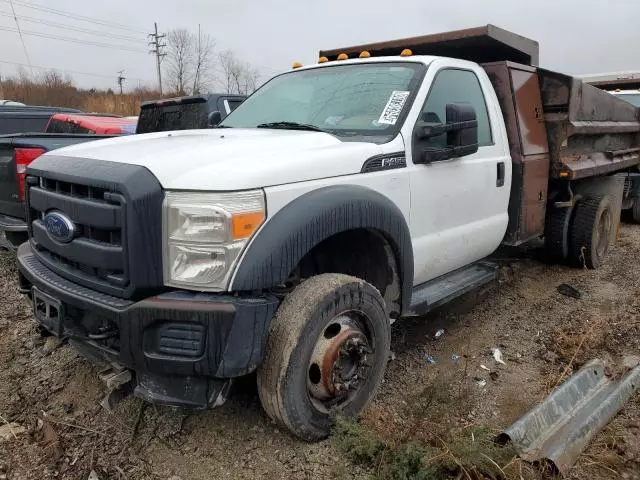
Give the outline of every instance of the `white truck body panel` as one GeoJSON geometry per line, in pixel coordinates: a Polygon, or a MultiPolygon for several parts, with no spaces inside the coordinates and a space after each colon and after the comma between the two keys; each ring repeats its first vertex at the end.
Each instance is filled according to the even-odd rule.
{"type": "Polygon", "coordinates": [[[357,142],[342,142],[331,135],[321,132],[257,129],[208,129],[153,133],[108,139],[92,142],[84,148],[77,146],[55,150],[55,155],[81,157],[144,166],[154,174],[165,189],[215,191],[244,190],[358,173],[367,158],[382,153],[381,147],[373,143],[357,142]]]}
{"type": "MultiPolygon", "coordinates": [[[[56,150],[56,154],[140,165],[150,170],[165,189],[201,191],[227,191],[263,188],[266,194],[268,216],[265,224],[283,207],[308,192],[327,185],[350,184],[368,187],[389,198],[403,213],[411,232],[414,254],[414,286],[486,257],[497,248],[505,233],[508,221],[507,209],[511,180],[511,164],[505,127],[495,93],[484,70],[475,63],[456,59],[424,56],[369,58],[366,62],[420,62],[430,67],[400,132],[392,141],[382,145],[366,142],[341,141],[331,135],[318,132],[237,128],[154,133],[103,140],[56,150]],[[413,131],[436,73],[443,68],[472,70],[480,81],[489,112],[493,144],[480,147],[475,154],[427,165],[413,163],[411,145],[413,131]],[[407,167],[359,175],[364,161],[375,155],[406,151],[407,167]],[[496,169],[499,162],[505,163],[504,187],[496,188],[496,169]]],[[[355,58],[341,63],[362,63],[355,58]]],[[[304,68],[325,68],[324,64],[304,68]]],[[[228,287],[233,289],[233,276],[228,287]]]]}

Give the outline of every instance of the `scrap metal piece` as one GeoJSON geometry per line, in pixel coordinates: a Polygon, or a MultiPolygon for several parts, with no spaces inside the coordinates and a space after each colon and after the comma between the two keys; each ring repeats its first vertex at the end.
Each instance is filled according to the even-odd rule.
{"type": "Polygon", "coordinates": [[[635,367],[616,383],[605,376],[603,361],[597,359],[589,362],[580,370],[554,391],[544,400],[502,433],[498,438],[498,442],[505,443],[510,440],[516,448],[521,458],[527,461],[545,460],[552,463],[560,473],[565,474],[575,462],[582,451],[596,434],[613,418],[640,385],[640,366],[635,367]]]}

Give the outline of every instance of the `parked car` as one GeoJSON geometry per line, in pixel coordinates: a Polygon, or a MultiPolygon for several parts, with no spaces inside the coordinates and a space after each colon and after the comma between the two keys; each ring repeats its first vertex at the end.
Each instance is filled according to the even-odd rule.
{"type": "Polygon", "coordinates": [[[195,129],[208,128],[217,124],[242,103],[247,96],[227,94],[208,94],[202,95],[190,96],[146,102],[142,103],[136,133],[146,133],[160,131],[195,129]]]}
{"type": "Polygon", "coordinates": [[[319,63],[276,76],[246,100],[214,129],[150,134],[77,145],[43,155],[28,166],[26,179],[29,240],[17,250],[21,291],[31,295],[38,324],[107,368],[109,394],[124,384],[149,402],[193,408],[211,408],[224,403],[233,379],[256,371],[261,404],[273,420],[299,437],[312,441],[328,435],[333,415],[355,416],[369,403],[382,380],[390,352],[390,319],[420,315],[498,277],[498,268],[488,257],[502,244],[515,246],[543,238],[554,259],[588,268],[600,267],[615,241],[624,183],[623,174],[640,164],[640,124],[637,108],[573,77],[538,68],[538,43],[492,26],[320,52],[319,63]]]}
{"type": "Polygon", "coordinates": [[[59,112],[68,113],[82,113],[78,110],[69,108],[58,107],[38,106],[4,105],[0,107],[0,135],[29,132],[44,132],[52,115],[59,112]]]}
{"type": "Polygon", "coordinates": [[[57,113],[51,117],[45,131],[48,133],[76,133],[106,135],[118,135],[135,133],[135,129],[137,124],[137,117],[123,117],[115,115],[95,114],[79,114],[57,113]]]}

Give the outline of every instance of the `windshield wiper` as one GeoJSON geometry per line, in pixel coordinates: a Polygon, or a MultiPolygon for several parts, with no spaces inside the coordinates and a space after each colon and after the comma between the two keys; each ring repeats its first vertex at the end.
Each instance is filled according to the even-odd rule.
{"type": "Polygon", "coordinates": [[[289,129],[292,130],[302,130],[322,132],[327,133],[326,131],[314,125],[294,122],[286,121],[282,121],[276,122],[263,123],[256,126],[258,128],[289,129]]]}

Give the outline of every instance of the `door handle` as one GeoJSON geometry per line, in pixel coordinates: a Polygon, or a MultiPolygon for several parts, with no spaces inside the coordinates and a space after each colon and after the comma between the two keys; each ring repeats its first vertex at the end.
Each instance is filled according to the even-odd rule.
{"type": "Polygon", "coordinates": [[[505,163],[503,162],[498,162],[497,165],[497,174],[496,187],[500,187],[504,186],[505,180],[505,163]]]}

